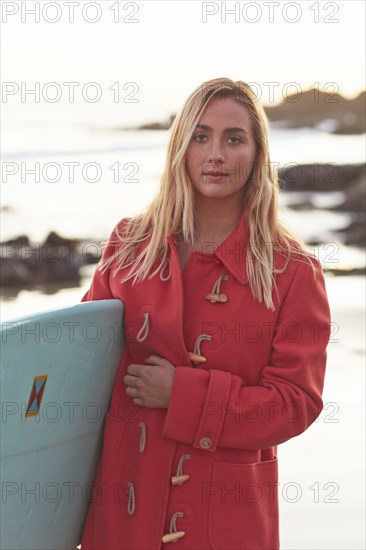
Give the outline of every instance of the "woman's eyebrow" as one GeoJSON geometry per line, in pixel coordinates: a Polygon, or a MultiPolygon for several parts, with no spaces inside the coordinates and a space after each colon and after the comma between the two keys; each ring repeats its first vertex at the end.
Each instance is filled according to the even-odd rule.
{"type": "Polygon", "coordinates": [[[240,132],[249,133],[244,128],[238,127],[230,127],[232,128],[227,128],[223,131],[230,133],[236,133],[240,132]]]}
{"type": "MultiPolygon", "coordinates": [[[[225,127],[224,132],[229,133],[235,133],[239,132],[248,133],[244,128],[238,127],[229,127],[231,128],[226,128],[225,127]]],[[[200,129],[210,132],[208,131],[212,131],[213,128],[207,125],[203,124],[197,124],[196,129],[200,129]]]]}

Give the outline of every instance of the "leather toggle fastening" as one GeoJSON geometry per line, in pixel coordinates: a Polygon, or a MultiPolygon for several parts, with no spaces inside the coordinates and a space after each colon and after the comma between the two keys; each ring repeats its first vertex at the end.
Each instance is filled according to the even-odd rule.
{"type": "Polygon", "coordinates": [[[172,476],[171,481],[172,485],[181,485],[191,477],[187,474],[182,474],[184,475],[176,476],[172,476]]]}
{"type": "Polygon", "coordinates": [[[190,358],[191,361],[198,364],[198,363],[202,363],[207,361],[208,360],[204,357],[200,355],[190,352],[188,352],[188,354],[190,358]]]}
{"type": "Polygon", "coordinates": [[[173,515],[170,522],[170,529],[168,534],[165,534],[162,538],[162,543],[176,542],[185,535],[185,531],[177,531],[176,524],[177,517],[178,518],[180,518],[184,516],[184,512],[177,512],[173,514],[173,515]]]}
{"type": "Polygon", "coordinates": [[[139,451],[140,453],[144,452],[146,444],[146,425],[144,422],[140,422],[139,426],[140,428],[140,438],[139,451]]]}
{"type": "Polygon", "coordinates": [[[227,281],[231,278],[227,275],[220,275],[213,286],[211,293],[209,293],[205,295],[205,299],[210,301],[212,303],[223,303],[227,302],[228,298],[226,294],[220,292],[221,286],[222,281],[227,281]]]}
{"type": "Polygon", "coordinates": [[[177,469],[176,475],[171,477],[171,481],[172,485],[181,485],[191,477],[187,474],[183,474],[183,462],[191,458],[191,454],[185,454],[180,457],[180,458],[177,469]]]}
{"type": "Polygon", "coordinates": [[[226,295],[222,293],[221,294],[209,293],[207,295],[206,293],[205,299],[210,301],[211,303],[215,303],[219,302],[223,303],[227,302],[228,299],[226,295]]]}
{"type": "Polygon", "coordinates": [[[193,353],[191,352],[188,353],[190,360],[196,364],[206,362],[207,359],[203,356],[201,355],[200,346],[200,345],[203,340],[210,341],[212,338],[212,336],[207,334],[200,334],[196,340],[193,353]]]}
{"type": "Polygon", "coordinates": [[[178,532],[166,534],[162,537],[162,542],[165,543],[176,542],[181,538],[185,536],[185,532],[181,531],[178,531],[178,532]]]}

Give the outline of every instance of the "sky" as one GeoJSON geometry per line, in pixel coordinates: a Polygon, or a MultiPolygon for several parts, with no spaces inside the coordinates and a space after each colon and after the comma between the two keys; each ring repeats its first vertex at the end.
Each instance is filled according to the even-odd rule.
{"type": "Polygon", "coordinates": [[[252,83],[262,102],[266,104],[279,102],[286,93],[311,87],[354,97],[365,87],[365,3],[361,0],[339,0],[335,2],[305,0],[290,2],[284,0],[241,2],[160,1],[150,0],[131,2],[107,1],[9,1],[1,1],[2,40],[2,90],[1,109],[6,123],[34,121],[38,117],[51,123],[66,121],[77,123],[126,125],[164,119],[177,110],[192,90],[206,80],[223,76],[252,83]],[[24,92],[37,86],[41,92],[39,98],[24,92]],[[75,82],[75,98],[73,103],[69,86],[64,82],[75,82]]]}

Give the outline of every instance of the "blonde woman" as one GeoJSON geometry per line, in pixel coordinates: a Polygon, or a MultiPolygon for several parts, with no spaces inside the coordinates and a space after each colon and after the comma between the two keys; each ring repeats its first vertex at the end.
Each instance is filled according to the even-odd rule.
{"type": "Polygon", "coordinates": [[[157,197],[144,213],[118,223],[104,250],[102,261],[83,300],[121,298],[125,307],[126,346],[115,384],[104,433],[104,446],[82,540],[82,550],[156,550],[174,548],[182,550],[270,550],[279,548],[277,445],[305,431],[320,413],[330,319],[322,269],[318,261],[306,251],[304,245],[279,222],[277,207],[278,181],[269,159],[267,118],[249,84],[220,77],[202,84],[190,95],[172,124],[165,169],[157,197]]]}

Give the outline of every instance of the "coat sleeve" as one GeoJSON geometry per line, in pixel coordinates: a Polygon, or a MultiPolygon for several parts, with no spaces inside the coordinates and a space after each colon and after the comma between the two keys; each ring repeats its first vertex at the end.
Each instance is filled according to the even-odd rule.
{"type": "Polygon", "coordinates": [[[273,333],[270,362],[262,368],[258,385],[249,387],[239,375],[233,375],[226,370],[206,370],[177,366],[163,432],[164,436],[213,452],[219,446],[229,448],[256,450],[278,445],[305,431],[318,416],[323,408],[322,395],[326,363],[326,349],[330,334],[330,314],[321,265],[316,259],[312,259],[316,269],[315,281],[311,267],[303,261],[299,261],[289,289],[282,303],[273,333]],[[288,329],[291,325],[296,332],[290,334],[288,329]],[[189,387],[189,406],[187,406],[187,391],[189,387]]]}
{"type": "Polygon", "coordinates": [[[90,288],[84,295],[81,300],[81,302],[91,301],[95,300],[112,299],[114,298],[109,285],[111,266],[102,272],[100,268],[102,262],[113,254],[116,248],[116,244],[118,243],[117,230],[120,230],[126,220],[122,220],[113,230],[103,251],[102,257],[95,270],[90,288]]]}

